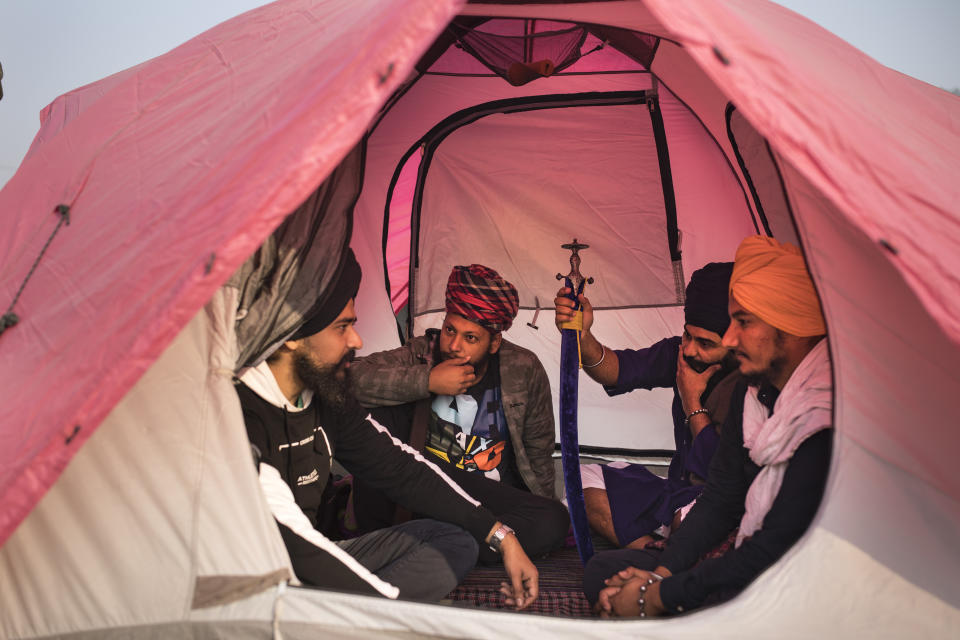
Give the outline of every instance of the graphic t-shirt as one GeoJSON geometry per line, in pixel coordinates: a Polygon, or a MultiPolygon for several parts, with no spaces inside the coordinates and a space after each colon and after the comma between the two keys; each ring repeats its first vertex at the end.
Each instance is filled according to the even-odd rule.
{"type": "Polygon", "coordinates": [[[486,374],[465,393],[456,396],[440,395],[433,396],[426,446],[426,450],[442,460],[467,471],[483,473],[489,478],[520,486],[502,404],[499,375],[499,357],[495,354],[489,358],[486,374]]]}

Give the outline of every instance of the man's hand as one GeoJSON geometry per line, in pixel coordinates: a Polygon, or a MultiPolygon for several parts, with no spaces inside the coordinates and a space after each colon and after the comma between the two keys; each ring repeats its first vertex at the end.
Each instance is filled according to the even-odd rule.
{"type": "Polygon", "coordinates": [[[448,395],[455,396],[463,393],[477,381],[472,365],[468,364],[469,357],[461,356],[442,361],[433,367],[429,373],[428,390],[432,393],[438,395],[448,395]]]}
{"type": "Polygon", "coordinates": [[[700,399],[711,376],[722,367],[719,363],[712,365],[699,374],[684,360],[682,348],[678,353],[677,372],[676,383],[684,410],[687,415],[696,410],[702,408],[700,399]]]}
{"type": "MultiPolygon", "coordinates": [[[[566,297],[572,290],[567,287],[563,287],[557,292],[557,296],[554,301],[556,314],[555,322],[559,330],[562,323],[571,321],[575,318],[576,314],[574,301],[566,297]]],[[[588,298],[581,294],[577,298],[581,305],[583,314],[583,323],[582,332],[588,333],[593,321],[593,313],[592,306],[588,298]]]]}
{"type": "Polygon", "coordinates": [[[659,616],[666,612],[659,595],[660,580],[656,580],[651,584],[647,584],[652,573],[629,566],[605,581],[608,586],[601,590],[595,610],[603,618],[618,617],[632,617],[639,616],[640,610],[638,601],[642,592],[644,598],[644,611],[647,616],[659,616]],[[642,586],[646,586],[646,591],[641,591],[642,586]]]}
{"type": "Polygon", "coordinates": [[[519,610],[526,608],[535,601],[538,595],[538,571],[528,557],[517,539],[513,534],[508,534],[501,544],[501,551],[506,571],[510,582],[502,581],[500,591],[505,597],[505,601],[508,606],[514,606],[519,610]]]}

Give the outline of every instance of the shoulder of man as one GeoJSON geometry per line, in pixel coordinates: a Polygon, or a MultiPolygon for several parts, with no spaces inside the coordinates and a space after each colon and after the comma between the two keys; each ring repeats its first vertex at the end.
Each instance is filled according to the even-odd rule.
{"type": "Polygon", "coordinates": [[[725,421],[730,409],[732,399],[738,388],[743,387],[740,391],[741,395],[745,393],[746,383],[743,377],[736,368],[724,374],[719,372],[715,375],[721,376],[704,401],[704,405],[715,425],[722,425],[725,421]]]}
{"type": "Polygon", "coordinates": [[[542,364],[538,356],[531,350],[503,339],[499,352],[501,372],[508,368],[519,367],[542,367],[542,364]]]}

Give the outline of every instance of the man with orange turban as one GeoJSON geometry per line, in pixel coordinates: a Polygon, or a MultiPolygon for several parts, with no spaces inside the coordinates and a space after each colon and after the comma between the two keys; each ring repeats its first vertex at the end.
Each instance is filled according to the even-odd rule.
{"type": "Polygon", "coordinates": [[[595,555],[585,569],[585,592],[604,616],[651,616],[682,612],[731,598],[786,552],[808,527],[822,498],[832,447],[832,374],[823,313],[799,248],[759,235],[743,240],[737,252],[729,289],[730,324],[722,343],[733,351],[744,379],[735,392],[705,489],[683,523],[671,536],[665,550],[620,550],[595,555]],[[731,550],[704,561],[703,557],[729,539],[733,542],[731,550]]]}

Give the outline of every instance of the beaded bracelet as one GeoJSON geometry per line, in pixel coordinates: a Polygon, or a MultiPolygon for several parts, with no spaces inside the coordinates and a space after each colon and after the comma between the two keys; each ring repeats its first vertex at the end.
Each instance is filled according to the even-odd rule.
{"type": "Polygon", "coordinates": [[[645,593],[648,587],[655,583],[663,580],[663,576],[655,573],[650,573],[646,583],[640,587],[640,595],[638,599],[639,611],[639,617],[644,618],[646,617],[645,606],[645,593]]]}
{"type": "Polygon", "coordinates": [[[685,425],[689,425],[690,420],[695,416],[702,413],[707,414],[709,413],[707,409],[702,408],[692,412],[686,416],[684,423],[685,425]]]}
{"type": "Polygon", "coordinates": [[[588,365],[583,363],[583,368],[593,368],[599,366],[604,361],[605,355],[605,347],[601,343],[602,352],[601,357],[596,363],[588,365]]]}

